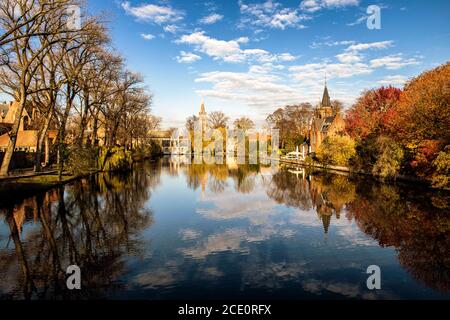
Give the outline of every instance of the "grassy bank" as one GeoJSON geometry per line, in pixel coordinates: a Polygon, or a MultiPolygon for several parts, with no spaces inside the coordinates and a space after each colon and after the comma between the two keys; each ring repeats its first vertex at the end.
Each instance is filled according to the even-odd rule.
{"type": "MultiPolygon", "coordinates": [[[[342,173],[362,175],[380,181],[382,181],[381,177],[375,175],[369,172],[361,170],[355,170],[349,167],[338,166],[326,165],[321,164],[317,162],[308,162],[297,160],[280,159],[276,159],[281,163],[295,165],[323,170],[338,172],[342,173]]],[[[433,188],[431,184],[427,181],[421,180],[417,178],[401,175],[397,175],[394,180],[388,180],[391,182],[399,182],[407,184],[412,184],[415,186],[419,186],[436,190],[444,190],[446,189],[433,188]]]]}
{"type": "Polygon", "coordinates": [[[92,172],[80,175],[74,175],[65,171],[60,180],[58,173],[54,172],[46,174],[40,174],[32,176],[26,177],[20,177],[12,179],[6,179],[0,180],[0,197],[8,197],[9,192],[18,193],[31,194],[36,192],[43,191],[56,187],[61,186],[76,180],[90,175],[99,172],[97,171],[92,171],[92,172]]]}

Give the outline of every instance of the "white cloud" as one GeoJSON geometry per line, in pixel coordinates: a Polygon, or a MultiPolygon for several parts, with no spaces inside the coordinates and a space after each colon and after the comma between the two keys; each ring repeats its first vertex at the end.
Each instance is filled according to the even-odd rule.
{"type": "Polygon", "coordinates": [[[300,6],[302,10],[313,13],[314,12],[318,11],[322,8],[321,3],[321,1],[317,0],[305,0],[303,1],[302,1],[300,6]]]}
{"type": "Polygon", "coordinates": [[[238,41],[236,42],[243,44],[247,44],[249,42],[249,38],[247,37],[241,37],[235,40],[238,41]]]}
{"type": "Polygon", "coordinates": [[[397,54],[395,55],[391,55],[371,60],[370,63],[373,68],[379,68],[384,67],[387,69],[391,70],[395,70],[411,65],[416,65],[420,63],[414,58],[407,59],[403,59],[402,54],[397,54]]]}
{"type": "Polygon", "coordinates": [[[351,6],[355,6],[359,5],[359,0],[323,0],[321,1],[324,6],[330,8],[342,7],[351,6]]]}
{"type": "Polygon", "coordinates": [[[305,11],[311,13],[313,13],[322,9],[343,8],[343,7],[352,6],[358,6],[359,4],[359,0],[303,0],[301,3],[300,8],[305,11]]]}
{"type": "Polygon", "coordinates": [[[350,53],[343,53],[336,56],[336,57],[340,63],[341,62],[347,64],[357,63],[361,61],[361,59],[362,59],[358,53],[352,52],[348,52],[350,53]]]}
{"type": "Polygon", "coordinates": [[[250,68],[250,72],[224,72],[218,71],[201,74],[195,81],[198,83],[211,83],[213,88],[205,90],[198,90],[197,93],[202,96],[207,97],[233,101],[238,101],[252,107],[263,108],[270,108],[290,102],[299,101],[300,97],[299,93],[288,85],[284,84],[281,78],[273,74],[266,73],[258,66],[250,68]],[[263,71],[260,73],[257,71],[263,71]]]}
{"type": "Polygon", "coordinates": [[[346,49],[347,52],[352,51],[360,51],[372,49],[384,49],[388,48],[392,46],[394,42],[392,41],[383,41],[379,42],[365,43],[354,44],[350,46],[346,49]]]}
{"type": "Polygon", "coordinates": [[[174,34],[179,30],[179,27],[175,25],[166,25],[168,26],[164,26],[163,29],[166,33],[167,32],[174,34]]]}
{"type": "Polygon", "coordinates": [[[364,59],[360,52],[369,50],[374,49],[387,49],[393,45],[393,41],[382,41],[380,42],[364,43],[360,43],[356,44],[354,43],[345,49],[344,53],[342,53],[336,56],[337,60],[342,63],[347,64],[352,64],[361,62],[364,59]]]}
{"type": "Polygon", "coordinates": [[[145,40],[149,41],[154,39],[155,37],[154,35],[150,34],[143,34],[145,33],[141,34],[141,37],[145,40]]]}
{"type": "Polygon", "coordinates": [[[310,48],[315,49],[322,47],[326,47],[343,46],[351,45],[355,43],[355,41],[345,40],[343,41],[331,41],[317,42],[313,42],[310,46],[310,48]]]}
{"type": "Polygon", "coordinates": [[[355,26],[360,24],[366,21],[367,21],[368,17],[367,15],[363,15],[360,17],[355,21],[350,23],[347,23],[347,26],[355,26]]]}
{"type": "Polygon", "coordinates": [[[168,6],[160,6],[152,4],[144,4],[137,6],[133,6],[127,1],[121,3],[121,7],[125,10],[126,13],[135,17],[140,21],[150,22],[155,23],[160,25],[162,24],[175,22],[183,19],[183,13],[168,6]]]}
{"type": "Polygon", "coordinates": [[[400,86],[404,85],[407,80],[408,79],[404,76],[400,75],[395,75],[391,76],[388,76],[381,80],[377,81],[378,84],[386,86],[392,85],[393,86],[400,86]]]}
{"type": "Polygon", "coordinates": [[[195,54],[183,51],[181,51],[179,56],[176,57],[177,62],[182,63],[192,63],[201,60],[201,57],[195,54]]]}
{"type": "Polygon", "coordinates": [[[224,17],[225,16],[215,13],[213,13],[205,17],[203,17],[200,21],[200,23],[209,25],[212,24],[213,24],[223,19],[224,17]]]}
{"type": "Polygon", "coordinates": [[[194,46],[195,50],[206,54],[216,60],[222,60],[226,62],[235,63],[250,61],[256,61],[263,63],[282,61],[292,61],[296,58],[288,53],[279,54],[274,54],[262,49],[241,49],[240,44],[248,41],[248,38],[240,38],[236,40],[225,41],[209,37],[202,30],[188,35],[184,35],[176,42],[182,44],[189,44],[194,46]]]}
{"type": "Polygon", "coordinates": [[[269,0],[263,3],[249,4],[245,4],[244,1],[240,0],[239,5],[242,18],[240,26],[244,27],[249,25],[261,27],[266,27],[283,30],[287,28],[306,28],[300,21],[308,20],[309,16],[302,14],[295,8],[283,8],[280,3],[269,0]]]}
{"type": "Polygon", "coordinates": [[[314,64],[309,64],[294,66],[290,67],[291,75],[294,79],[300,81],[315,80],[319,80],[323,79],[326,74],[329,79],[338,78],[347,78],[359,75],[364,75],[372,73],[373,71],[367,64],[363,63],[332,63],[328,64],[324,63],[312,63],[314,64]]]}
{"type": "Polygon", "coordinates": [[[292,55],[288,53],[285,53],[278,55],[278,60],[284,62],[288,62],[296,60],[296,59],[297,58],[292,55]]]}

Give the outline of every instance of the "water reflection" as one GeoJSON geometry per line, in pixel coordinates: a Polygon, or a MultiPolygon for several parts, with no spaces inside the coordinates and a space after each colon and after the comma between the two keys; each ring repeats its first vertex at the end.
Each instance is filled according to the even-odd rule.
{"type": "Polygon", "coordinates": [[[157,175],[149,175],[147,171],[138,169],[129,175],[111,175],[103,174],[76,182],[65,188],[60,188],[25,200],[17,205],[4,206],[0,212],[4,219],[4,226],[9,229],[8,239],[2,231],[0,258],[0,298],[52,299],[57,298],[98,298],[124,288],[124,284],[118,281],[124,272],[125,262],[122,258],[126,254],[138,257],[143,255],[145,246],[139,234],[153,223],[152,214],[144,205],[149,198],[151,190],[159,183],[157,175]],[[66,267],[73,264],[78,265],[83,271],[83,292],[66,291],[65,278],[66,267]]]}
{"type": "Polygon", "coordinates": [[[281,168],[275,171],[270,167],[255,165],[239,166],[230,161],[222,165],[192,165],[174,159],[139,166],[129,175],[100,175],[15,203],[0,203],[3,221],[0,225],[0,298],[157,298],[236,298],[240,297],[291,298],[435,298],[450,297],[450,236],[449,195],[397,186],[384,185],[354,177],[310,171],[300,168],[281,168]],[[65,290],[65,268],[73,263],[79,265],[84,273],[82,294],[65,290]],[[365,268],[371,264],[379,264],[383,269],[383,291],[370,293],[365,286],[365,268]]]}

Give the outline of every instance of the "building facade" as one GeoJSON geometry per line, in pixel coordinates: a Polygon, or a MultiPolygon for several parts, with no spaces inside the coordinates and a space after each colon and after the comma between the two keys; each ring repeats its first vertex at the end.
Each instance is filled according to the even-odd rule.
{"type": "Polygon", "coordinates": [[[341,110],[332,104],[327,85],[325,85],[322,101],[321,102],[314,112],[313,116],[310,123],[309,136],[308,138],[309,142],[309,153],[316,153],[320,146],[327,137],[345,132],[345,122],[341,110]]]}
{"type": "MultiPolygon", "coordinates": [[[[38,120],[39,116],[38,109],[27,103],[23,109],[20,121],[15,148],[15,152],[35,153],[37,149],[40,123],[38,120]]],[[[0,103],[0,152],[5,152],[9,144],[10,140],[9,133],[11,130],[15,121],[19,106],[19,102],[8,102],[0,103]]],[[[49,149],[56,142],[57,130],[53,130],[49,129],[44,140],[46,158],[49,153],[49,149]]]]}

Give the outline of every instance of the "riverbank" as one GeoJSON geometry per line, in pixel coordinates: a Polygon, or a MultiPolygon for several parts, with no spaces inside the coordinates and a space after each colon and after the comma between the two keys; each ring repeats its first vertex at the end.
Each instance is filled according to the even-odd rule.
{"type": "MultiPolygon", "coordinates": [[[[281,163],[302,166],[302,167],[315,168],[323,170],[331,171],[350,174],[354,174],[366,176],[381,182],[381,178],[369,172],[361,170],[353,170],[352,168],[348,167],[339,166],[325,165],[315,162],[307,162],[298,160],[286,159],[280,158],[276,160],[281,163]]],[[[395,181],[412,184],[423,187],[435,190],[446,190],[444,189],[438,189],[431,186],[429,182],[412,177],[400,175],[398,175],[395,180],[395,181]]]]}
{"type": "Polygon", "coordinates": [[[21,196],[38,192],[42,192],[57,187],[62,186],[82,178],[84,178],[99,172],[97,169],[80,175],[75,175],[65,172],[60,179],[58,172],[56,170],[40,173],[33,173],[35,174],[28,173],[23,175],[0,178],[0,198],[7,197],[12,194],[20,194],[21,196]]]}

